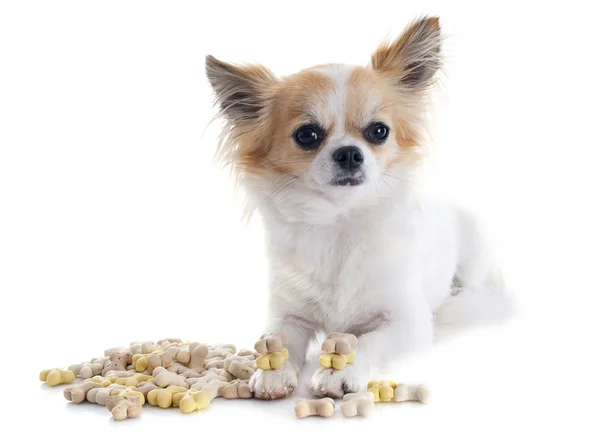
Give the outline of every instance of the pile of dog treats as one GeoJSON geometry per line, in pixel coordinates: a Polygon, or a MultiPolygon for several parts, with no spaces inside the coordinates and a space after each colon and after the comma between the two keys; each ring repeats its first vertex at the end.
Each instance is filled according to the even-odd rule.
{"type": "MultiPolygon", "coordinates": [[[[288,337],[281,333],[264,334],[255,345],[255,350],[241,349],[236,354],[236,346],[229,344],[210,345],[194,342],[183,342],[177,338],[165,339],[154,342],[133,342],[127,347],[118,347],[105,350],[104,356],[75,364],[65,369],[49,369],[41,372],[39,378],[50,386],[73,383],[76,378],[81,378],[81,383],[66,388],[63,393],[65,398],[75,404],[87,402],[106,406],[116,421],[139,416],[145,403],[163,408],[178,407],[183,414],[205,409],[217,397],[228,399],[247,399],[253,396],[249,382],[256,369],[271,370],[281,369],[290,356],[287,349],[288,337]]],[[[418,400],[427,404],[430,395],[425,387],[399,384],[393,381],[370,381],[366,392],[345,395],[340,409],[346,417],[365,416],[371,413],[375,402],[418,400]]],[[[354,335],[341,333],[329,333],[321,348],[326,352],[319,359],[321,367],[328,369],[342,370],[355,359],[357,339],[354,335]]],[[[300,400],[295,405],[296,416],[300,418],[315,416],[330,417],[334,414],[335,402],[329,398],[314,400],[300,400]]]]}
{"type": "Polygon", "coordinates": [[[85,401],[106,406],[117,420],[136,417],[141,413],[141,407],[146,403],[163,408],[177,407],[184,413],[205,409],[216,396],[231,399],[253,397],[247,382],[256,369],[257,352],[245,349],[236,352],[235,346],[230,344],[210,345],[193,342],[184,342],[175,338],[160,340],[156,342],[134,342],[125,348],[121,347],[105,350],[104,357],[96,358],[71,366],[67,369],[51,369],[40,372],[40,379],[50,386],[73,383],[76,377],[82,379],[81,383],[64,389],[64,398],[77,404],[85,401]]]}

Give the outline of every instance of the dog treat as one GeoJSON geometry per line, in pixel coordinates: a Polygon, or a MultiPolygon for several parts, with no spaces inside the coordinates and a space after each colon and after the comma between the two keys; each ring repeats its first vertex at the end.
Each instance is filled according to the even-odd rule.
{"type": "Polygon", "coordinates": [[[413,385],[403,384],[399,383],[395,389],[393,400],[396,402],[414,401],[418,401],[425,404],[429,403],[430,397],[430,393],[427,387],[420,385],[413,385]]]}
{"type": "Polygon", "coordinates": [[[228,353],[235,354],[236,350],[236,346],[233,344],[216,344],[214,345],[210,345],[209,348],[210,351],[218,350],[227,351],[228,353]]]}
{"type": "Polygon", "coordinates": [[[201,390],[207,392],[211,401],[217,397],[222,396],[222,392],[225,387],[229,384],[229,382],[219,381],[211,381],[213,382],[203,383],[200,382],[193,385],[190,389],[197,390],[201,390]]]}
{"type": "Polygon", "coordinates": [[[170,386],[188,387],[188,385],[185,378],[172,372],[167,371],[164,367],[158,367],[154,370],[153,374],[156,385],[157,385],[163,388],[170,386]]]}
{"type": "Polygon", "coordinates": [[[268,333],[261,336],[260,340],[255,343],[255,350],[259,353],[263,354],[268,353],[273,353],[282,351],[288,342],[288,338],[286,334],[282,333],[268,333]]]}
{"type": "Polygon", "coordinates": [[[64,398],[76,404],[84,402],[89,391],[96,388],[103,388],[103,384],[89,381],[77,385],[66,388],[63,392],[64,398]]]}
{"type": "Polygon", "coordinates": [[[113,352],[118,352],[124,350],[124,347],[120,346],[116,347],[112,347],[104,350],[104,357],[108,358],[113,352]]]}
{"type": "Polygon", "coordinates": [[[123,385],[130,387],[132,386],[137,387],[140,382],[147,381],[153,379],[152,375],[148,375],[140,373],[135,373],[129,377],[122,377],[115,379],[115,383],[123,385]]]}
{"type": "Polygon", "coordinates": [[[327,334],[326,338],[322,345],[322,351],[329,353],[335,353],[343,355],[351,354],[353,350],[355,350],[358,341],[355,335],[347,333],[332,332],[332,333],[327,334]]]}
{"type": "Polygon", "coordinates": [[[136,397],[142,406],[145,402],[145,397],[141,392],[137,391],[137,387],[127,387],[124,389],[116,389],[112,391],[111,390],[110,396],[134,397],[136,397]]]}
{"type": "Polygon", "coordinates": [[[173,402],[173,396],[178,393],[183,393],[187,391],[188,387],[170,386],[163,389],[159,389],[150,391],[147,395],[147,399],[149,404],[154,406],[158,406],[162,408],[168,408],[172,406],[173,402]]]}
{"type": "Polygon", "coordinates": [[[284,362],[289,359],[289,354],[288,349],[284,348],[279,352],[269,352],[260,356],[256,359],[256,363],[257,367],[263,370],[273,370],[282,369],[284,362]]]}
{"type": "Polygon", "coordinates": [[[69,366],[68,369],[74,373],[76,377],[80,377],[85,379],[90,378],[94,376],[101,375],[104,368],[105,361],[102,361],[104,359],[98,359],[101,361],[91,362],[83,362],[69,366]]]}
{"type": "Polygon", "coordinates": [[[102,373],[103,376],[106,376],[108,372],[113,371],[127,371],[127,366],[132,363],[133,354],[129,351],[124,350],[122,351],[115,351],[110,353],[108,362],[104,366],[102,373]]]}
{"type": "Polygon", "coordinates": [[[245,348],[239,351],[237,355],[242,357],[251,356],[252,356],[253,359],[256,359],[260,354],[255,351],[249,349],[245,349],[245,348]]]}
{"type": "Polygon", "coordinates": [[[116,420],[121,420],[138,417],[142,411],[142,406],[136,397],[111,396],[107,398],[105,404],[107,408],[111,413],[113,418],[116,420]]]}
{"type": "Polygon", "coordinates": [[[114,384],[110,384],[109,386],[101,388],[96,388],[92,389],[87,392],[86,398],[88,402],[97,404],[101,405],[105,405],[106,399],[111,396],[111,393],[115,390],[124,390],[126,387],[122,385],[114,384]]]}
{"type": "Polygon", "coordinates": [[[185,365],[189,363],[191,358],[189,347],[189,344],[184,346],[178,346],[170,347],[167,351],[172,357],[175,361],[185,365]]]}
{"type": "Polygon", "coordinates": [[[109,386],[112,382],[110,378],[103,377],[100,375],[98,376],[94,376],[94,377],[83,380],[84,384],[86,382],[91,382],[98,383],[105,387],[109,386]]]}
{"type": "Polygon", "coordinates": [[[73,382],[75,378],[75,374],[69,370],[55,368],[41,371],[39,375],[39,379],[44,382],[51,387],[62,384],[69,384],[73,382]]]}
{"type": "Polygon", "coordinates": [[[148,372],[153,372],[155,368],[162,367],[167,368],[173,361],[173,356],[168,352],[156,352],[152,354],[148,357],[148,372]]]}
{"type": "MultiPolygon", "coordinates": [[[[224,367],[225,359],[224,359],[220,357],[216,357],[210,359],[206,361],[204,367],[207,369],[212,369],[214,368],[221,369],[224,367]]],[[[210,356],[210,351],[209,354],[210,356]]]]}
{"type": "Polygon", "coordinates": [[[298,418],[303,418],[311,416],[331,417],[333,415],[335,407],[335,403],[333,399],[329,398],[322,398],[324,399],[310,400],[300,400],[296,402],[295,407],[295,413],[298,418]]]}
{"type": "Polygon", "coordinates": [[[191,389],[182,393],[178,393],[173,396],[173,406],[178,406],[181,412],[185,413],[189,413],[201,410],[205,408],[209,405],[211,401],[209,393],[203,390],[191,389]]]}
{"type": "Polygon", "coordinates": [[[139,383],[137,387],[137,391],[141,393],[147,398],[148,393],[153,390],[157,389],[161,389],[161,387],[157,386],[154,381],[154,379],[152,379],[147,381],[139,383]]]}
{"type": "Polygon", "coordinates": [[[393,400],[394,396],[394,391],[397,386],[397,382],[389,380],[373,380],[368,383],[367,387],[367,391],[373,393],[375,402],[388,402],[393,400]]]}
{"type": "Polygon", "coordinates": [[[208,353],[205,358],[205,362],[211,359],[224,359],[227,355],[232,354],[231,350],[229,349],[217,348],[215,349],[209,349],[208,353]]]}
{"type": "MultiPolygon", "coordinates": [[[[173,361],[166,369],[171,372],[175,373],[179,375],[189,370],[189,368],[183,364],[177,361],[173,361]]],[[[195,374],[197,372],[191,371],[195,374]]]]}
{"type": "Polygon", "coordinates": [[[356,357],[356,352],[354,349],[349,355],[345,355],[334,353],[326,354],[319,356],[319,364],[324,368],[332,368],[337,370],[341,370],[345,368],[347,364],[352,364],[356,357]]]}
{"type": "Polygon", "coordinates": [[[106,378],[112,381],[110,382],[114,382],[119,378],[127,377],[131,377],[136,374],[135,370],[113,370],[106,373],[105,378],[106,378]]]}
{"type": "Polygon", "coordinates": [[[189,363],[186,365],[193,371],[198,372],[202,372],[204,369],[204,363],[209,351],[206,345],[196,343],[192,343],[189,347],[190,357],[189,363]]]}
{"type": "Polygon", "coordinates": [[[222,397],[226,399],[239,399],[237,398],[246,399],[251,398],[253,395],[251,390],[248,384],[249,380],[243,380],[237,379],[228,383],[228,385],[224,386],[222,390],[222,397]]]}
{"type": "Polygon", "coordinates": [[[239,379],[245,380],[249,380],[255,371],[256,363],[255,361],[245,362],[234,360],[228,363],[226,359],[225,369],[235,377],[239,379]]]}
{"type": "Polygon", "coordinates": [[[155,346],[153,342],[151,341],[145,341],[141,342],[132,342],[130,345],[129,349],[134,355],[137,354],[146,354],[150,353],[154,350],[155,346]]]}
{"type": "Polygon", "coordinates": [[[369,392],[361,392],[359,393],[351,393],[344,395],[343,402],[340,406],[341,411],[345,417],[365,416],[365,417],[371,414],[374,408],[374,404],[375,398],[373,393],[369,392]]]}

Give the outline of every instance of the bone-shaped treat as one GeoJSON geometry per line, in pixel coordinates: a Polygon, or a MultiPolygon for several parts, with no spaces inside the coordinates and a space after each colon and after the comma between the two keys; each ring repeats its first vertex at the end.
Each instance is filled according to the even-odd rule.
{"type": "Polygon", "coordinates": [[[190,389],[182,393],[178,393],[173,396],[173,406],[178,406],[181,412],[186,413],[190,413],[196,411],[201,410],[205,408],[209,405],[211,401],[209,393],[203,390],[194,389],[190,389]]]}
{"type": "Polygon", "coordinates": [[[374,408],[374,394],[370,392],[362,392],[358,393],[350,393],[343,396],[343,403],[339,406],[344,416],[348,417],[361,416],[366,416],[370,415],[374,408]]]}
{"type": "Polygon", "coordinates": [[[137,391],[137,387],[126,387],[125,389],[115,390],[111,391],[110,396],[132,397],[136,397],[142,406],[145,402],[145,397],[141,392],[137,391]]]}
{"type": "Polygon", "coordinates": [[[111,396],[112,391],[117,390],[125,389],[126,387],[122,385],[112,384],[107,387],[98,388],[94,388],[88,391],[86,395],[87,402],[94,403],[101,405],[104,405],[107,398],[111,396]]]}
{"type": "Polygon", "coordinates": [[[322,350],[327,353],[335,353],[339,354],[346,355],[350,354],[356,347],[358,341],[355,335],[347,333],[332,332],[332,333],[327,334],[326,338],[322,345],[322,350]]]}
{"type": "Polygon", "coordinates": [[[393,400],[394,396],[394,392],[397,386],[397,382],[389,380],[373,380],[368,383],[367,387],[367,391],[373,393],[375,402],[388,402],[393,400]]]}
{"type": "Polygon", "coordinates": [[[150,375],[140,373],[136,373],[129,377],[123,377],[115,379],[115,383],[118,384],[124,385],[128,387],[133,386],[137,386],[141,382],[148,381],[154,378],[150,375]]]}
{"type": "Polygon", "coordinates": [[[173,402],[173,398],[175,394],[180,393],[185,393],[188,389],[187,387],[169,386],[169,387],[162,389],[151,390],[147,395],[147,399],[149,404],[153,406],[158,406],[162,408],[168,408],[172,406],[173,402]]]}
{"type": "Polygon", "coordinates": [[[77,385],[66,388],[63,392],[65,399],[77,404],[81,403],[86,400],[86,397],[89,391],[95,388],[103,388],[103,384],[90,381],[77,385]]]}
{"type": "Polygon", "coordinates": [[[156,385],[164,388],[175,385],[176,386],[188,388],[185,377],[176,374],[168,371],[164,367],[159,367],[154,370],[153,374],[156,385]]]}
{"type": "Polygon", "coordinates": [[[270,352],[263,354],[256,359],[256,363],[257,367],[263,370],[277,370],[282,368],[285,362],[289,357],[289,353],[286,348],[282,348],[281,352],[270,352]]]}
{"type": "Polygon", "coordinates": [[[424,403],[428,403],[430,399],[430,393],[427,387],[420,385],[398,384],[395,390],[393,401],[397,402],[414,401],[418,401],[424,403]]]}
{"type": "Polygon", "coordinates": [[[142,411],[142,406],[137,398],[133,397],[112,396],[106,399],[106,406],[109,411],[111,411],[112,417],[116,420],[121,420],[138,417],[142,411]]]}
{"type": "Polygon", "coordinates": [[[100,359],[95,362],[84,362],[77,364],[72,365],[67,368],[71,371],[77,376],[86,379],[95,376],[101,375],[104,365],[105,361],[100,361],[103,359],[100,359]]]}
{"type": "Polygon", "coordinates": [[[157,389],[161,389],[161,387],[157,386],[154,381],[154,379],[139,383],[137,387],[137,391],[141,393],[147,398],[148,393],[153,390],[157,389]]]}
{"type": "Polygon", "coordinates": [[[134,354],[144,354],[151,353],[155,347],[154,343],[150,341],[143,341],[139,342],[132,342],[130,345],[129,350],[134,354]]]}
{"type": "Polygon", "coordinates": [[[73,382],[75,378],[75,374],[70,370],[58,369],[48,369],[40,372],[39,377],[40,381],[44,381],[49,386],[55,386],[61,384],[69,384],[73,382]]]}
{"type": "Polygon", "coordinates": [[[349,364],[353,363],[356,357],[356,352],[355,350],[350,353],[351,354],[345,355],[334,353],[324,354],[319,357],[319,364],[324,368],[332,368],[337,370],[341,370],[345,368],[349,364]]]}
{"type": "Polygon", "coordinates": [[[287,345],[288,341],[288,336],[283,333],[269,333],[261,336],[261,339],[255,343],[255,350],[259,353],[263,354],[273,352],[280,352],[287,345]]]}
{"type": "Polygon", "coordinates": [[[248,384],[249,380],[243,380],[237,379],[230,382],[227,386],[223,387],[222,392],[222,397],[228,399],[239,399],[237,398],[246,399],[251,398],[253,394],[248,384]]]}
{"type": "MultiPolygon", "coordinates": [[[[225,359],[221,357],[213,357],[215,358],[206,359],[204,367],[207,369],[211,369],[216,368],[221,369],[224,367],[225,359]]],[[[210,351],[209,354],[210,356],[210,351]]]]}
{"type": "Polygon", "coordinates": [[[239,356],[252,356],[252,358],[256,359],[256,357],[260,354],[255,351],[248,349],[244,349],[246,348],[242,349],[236,354],[239,356]]]}
{"type": "Polygon", "coordinates": [[[295,407],[295,413],[298,418],[304,418],[310,416],[332,417],[335,407],[335,403],[333,399],[329,398],[322,398],[324,399],[310,400],[300,400],[296,402],[295,407]]]}
{"type": "Polygon", "coordinates": [[[229,382],[219,381],[214,381],[207,383],[197,383],[192,385],[190,389],[197,390],[201,390],[207,392],[211,402],[214,398],[222,396],[222,392],[225,387],[229,385],[229,382]]]}

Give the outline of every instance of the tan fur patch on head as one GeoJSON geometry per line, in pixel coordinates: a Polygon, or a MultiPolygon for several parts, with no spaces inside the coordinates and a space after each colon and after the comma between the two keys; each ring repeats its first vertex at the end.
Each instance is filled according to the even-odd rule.
{"type": "Polygon", "coordinates": [[[247,139],[256,141],[258,136],[262,136],[260,148],[253,152],[245,155],[245,168],[250,171],[255,172],[267,169],[283,174],[295,175],[305,171],[316,153],[302,150],[294,143],[292,135],[296,128],[307,123],[318,123],[325,128],[333,121],[329,118],[323,118],[321,114],[327,111],[327,95],[332,91],[334,83],[328,76],[312,70],[305,70],[281,80],[273,90],[273,96],[271,100],[267,124],[264,130],[255,132],[247,139]]]}
{"type": "Polygon", "coordinates": [[[416,134],[411,127],[410,121],[414,114],[408,106],[403,104],[403,95],[389,80],[381,76],[378,72],[368,68],[356,68],[349,77],[348,84],[348,96],[346,104],[346,115],[345,124],[347,133],[364,141],[363,131],[371,122],[382,122],[390,127],[390,137],[384,145],[370,145],[371,149],[377,158],[387,167],[406,159],[405,155],[415,149],[418,145],[416,134]]]}

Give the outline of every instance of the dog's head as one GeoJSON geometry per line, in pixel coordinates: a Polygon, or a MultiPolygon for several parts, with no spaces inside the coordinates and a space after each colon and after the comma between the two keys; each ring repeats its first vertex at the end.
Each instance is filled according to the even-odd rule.
{"type": "Polygon", "coordinates": [[[370,67],[338,65],[322,65],[303,70],[292,76],[278,78],[267,68],[257,65],[231,65],[208,55],[206,62],[206,71],[222,115],[226,121],[220,152],[231,163],[251,195],[263,202],[277,203],[269,197],[284,194],[288,205],[296,197],[302,197],[298,202],[312,198],[331,203],[353,203],[341,206],[350,207],[366,196],[376,196],[380,187],[402,177],[402,170],[409,168],[421,144],[421,130],[425,113],[425,96],[440,66],[440,28],[438,18],[425,18],[414,22],[393,42],[382,44],[372,55],[370,67]]]}

